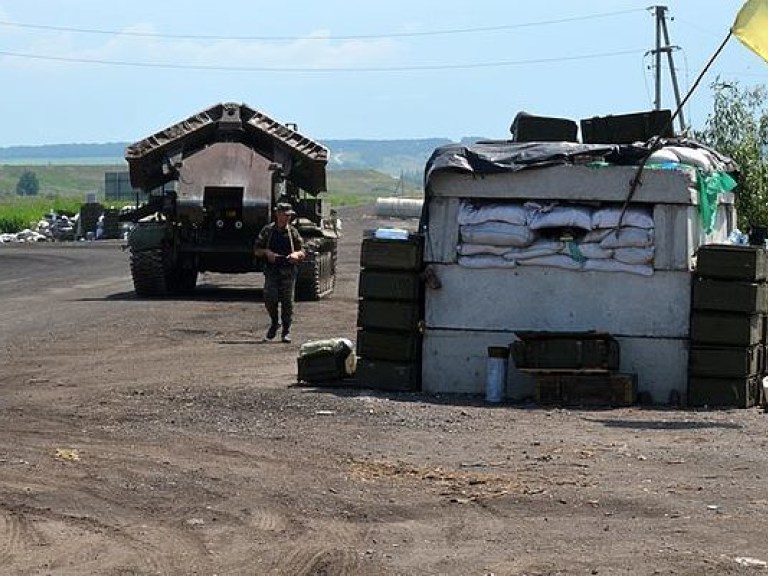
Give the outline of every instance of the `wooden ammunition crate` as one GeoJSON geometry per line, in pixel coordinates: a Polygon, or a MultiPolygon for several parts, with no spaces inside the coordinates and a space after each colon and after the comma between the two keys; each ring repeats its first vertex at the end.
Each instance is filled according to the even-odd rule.
{"type": "Polygon", "coordinates": [[[421,281],[419,273],[390,270],[362,269],[359,278],[359,297],[364,298],[412,301],[419,300],[421,295],[421,281]]]}
{"type": "Polygon", "coordinates": [[[718,407],[749,408],[761,403],[761,377],[706,378],[700,377],[689,377],[687,402],[690,407],[718,407]]]}
{"type": "Polygon", "coordinates": [[[412,332],[416,331],[421,317],[419,302],[408,302],[365,299],[359,302],[358,326],[362,328],[401,330],[412,332]]]}
{"type": "Polygon", "coordinates": [[[743,378],[760,374],[763,368],[763,359],[764,347],[760,345],[744,347],[705,346],[695,345],[690,348],[689,373],[692,376],[710,378],[726,378],[730,377],[743,378]]]}
{"type": "Polygon", "coordinates": [[[409,363],[402,363],[364,358],[360,358],[357,365],[356,380],[358,386],[372,389],[394,391],[408,391],[415,392],[421,390],[421,364],[417,362],[409,363]]]}
{"type": "Polygon", "coordinates": [[[764,283],[747,282],[705,278],[695,278],[693,284],[693,310],[714,310],[747,313],[768,313],[768,284],[764,283]]]}
{"type": "Polygon", "coordinates": [[[421,269],[423,261],[423,242],[421,236],[412,236],[405,240],[396,240],[373,238],[363,238],[361,252],[361,264],[362,268],[412,271],[417,271],[421,269]]]}
{"type": "Polygon", "coordinates": [[[757,314],[745,314],[711,311],[701,311],[695,310],[692,315],[691,322],[691,341],[695,344],[716,344],[728,346],[741,346],[750,347],[761,343],[763,330],[763,315],[757,314]]]}
{"type": "Polygon", "coordinates": [[[617,407],[635,405],[637,398],[637,379],[635,374],[616,373],[588,374],[574,372],[572,373],[536,373],[534,377],[536,401],[544,405],[577,406],[612,406],[617,407]]]}
{"type": "Polygon", "coordinates": [[[357,340],[357,352],[359,357],[371,360],[385,360],[400,363],[409,363],[420,360],[421,354],[421,334],[413,332],[378,330],[364,328],[358,331],[357,340]]]}
{"type": "Polygon", "coordinates": [[[765,248],[754,246],[727,245],[712,244],[701,246],[697,253],[696,274],[701,277],[740,280],[751,282],[764,281],[768,276],[768,259],[765,248]]]}
{"type": "Polygon", "coordinates": [[[619,369],[620,349],[618,341],[606,334],[596,333],[521,332],[516,335],[521,339],[511,343],[511,353],[516,368],[523,370],[579,370],[586,369],[610,371],[619,369]]]}

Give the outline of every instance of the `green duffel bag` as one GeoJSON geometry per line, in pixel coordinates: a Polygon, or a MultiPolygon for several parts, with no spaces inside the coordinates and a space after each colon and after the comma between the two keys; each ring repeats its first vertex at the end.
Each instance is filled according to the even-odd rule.
{"type": "Polygon", "coordinates": [[[337,381],[354,375],[356,367],[356,357],[352,342],[345,338],[332,338],[305,343],[300,347],[298,359],[298,380],[311,383],[337,381]]]}

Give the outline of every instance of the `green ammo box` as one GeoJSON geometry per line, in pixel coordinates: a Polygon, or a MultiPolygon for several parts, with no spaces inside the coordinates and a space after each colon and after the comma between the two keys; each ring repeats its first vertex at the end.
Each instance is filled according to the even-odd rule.
{"type": "Polygon", "coordinates": [[[759,377],[708,378],[698,377],[689,377],[687,402],[690,407],[701,407],[706,406],[715,407],[749,408],[759,404],[761,396],[761,381],[759,377]]]}
{"type": "Polygon", "coordinates": [[[389,270],[361,269],[359,280],[359,297],[364,298],[398,300],[419,300],[421,292],[421,280],[418,273],[412,272],[389,270]]]}
{"type": "Polygon", "coordinates": [[[543,373],[534,375],[536,401],[541,404],[548,405],[575,406],[629,406],[635,404],[637,397],[637,379],[635,374],[609,373],[593,374],[573,373],[543,373]]]}
{"type": "Polygon", "coordinates": [[[715,378],[742,378],[756,375],[762,372],[764,350],[762,345],[743,347],[701,346],[695,345],[690,348],[689,374],[696,377],[715,378]]]}
{"type": "Polygon", "coordinates": [[[365,328],[358,331],[357,340],[357,352],[359,357],[371,360],[386,360],[394,362],[408,363],[420,360],[421,348],[421,336],[417,331],[410,332],[379,330],[374,330],[365,328]]]}
{"type": "Polygon", "coordinates": [[[421,391],[421,363],[402,363],[364,358],[360,358],[357,365],[356,378],[358,386],[373,389],[393,391],[421,391]]]}
{"type": "Polygon", "coordinates": [[[696,278],[693,282],[693,310],[715,310],[748,313],[768,313],[768,284],[738,281],[733,281],[705,278],[696,278]]]}
{"type": "Polygon", "coordinates": [[[337,356],[328,353],[328,355],[308,357],[300,357],[297,359],[298,369],[297,377],[300,382],[314,383],[329,382],[338,382],[346,377],[344,361],[337,356]]]}
{"type": "Polygon", "coordinates": [[[362,328],[401,330],[412,332],[416,332],[421,316],[419,302],[408,302],[364,299],[359,302],[358,326],[362,328]]]}
{"type": "Polygon", "coordinates": [[[761,343],[763,330],[763,314],[742,314],[714,311],[694,311],[691,320],[691,341],[695,344],[719,344],[727,346],[754,346],[761,343]]]}
{"type": "Polygon", "coordinates": [[[411,236],[405,240],[370,238],[364,238],[362,242],[361,255],[361,264],[362,268],[396,270],[417,271],[421,269],[423,260],[423,244],[421,236],[411,236]]]}
{"type": "Polygon", "coordinates": [[[762,281],[768,278],[768,259],[765,248],[754,246],[729,245],[710,244],[699,247],[697,254],[696,274],[701,277],[740,280],[751,282],[762,281]]]}
{"type": "Polygon", "coordinates": [[[618,341],[609,335],[595,332],[520,332],[516,335],[521,339],[511,343],[511,353],[516,368],[523,370],[618,370],[619,366],[620,349],[618,341]]]}

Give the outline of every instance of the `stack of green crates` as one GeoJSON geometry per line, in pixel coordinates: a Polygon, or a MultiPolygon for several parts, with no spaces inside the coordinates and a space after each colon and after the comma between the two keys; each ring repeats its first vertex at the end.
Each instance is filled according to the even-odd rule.
{"type": "Polygon", "coordinates": [[[86,237],[88,233],[92,233],[95,239],[98,224],[98,220],[103,211],[103,206],[99,203],[85,203],[81,205],[79,214],[80,224],[80,232],[82,237],[86,237]]]}
{"type": "Polygon", "coordinates": [[[699,249],[693,282],[689,363],[688,406],[702,406],[748,408],[761,402],[761,377],[765,370],[765,328],[768,309],[768,254],[763,247],[732,245],[705,245],[699,249]]]}
{"type": "Polygon", "coordinates": [[[419,391],[421,387],[421,330],[423,315],[423,290],[420,275],[423,264],[423,244],[421,235],[412,234],[405,240],[382,239],[371,236],[363,239],[361,253],[361,269],[359,281],[359,295],[356,378],[359,385],[366,388],[401,391],[419,391]]]}
{"type": "Polygon", "coordinates": [[[103,221],[103,234],[102,238],[107,239],[120,239],[120,231],[121,225],[119,219],[120,214],[118,209],[110,208],[103,211],[104,220],[103,221]]]}

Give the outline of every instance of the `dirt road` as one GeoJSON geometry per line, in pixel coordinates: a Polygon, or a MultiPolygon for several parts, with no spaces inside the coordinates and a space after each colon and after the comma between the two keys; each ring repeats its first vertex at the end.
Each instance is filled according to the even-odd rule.
{"type": "Polygon", "coordinates": [[[362,229],[373,226],[364,209],[342,212],[346,234],[341,248],[338,290],[329,301],[298,304],[294,344],[259,343],[265,324],[259,276],[207,276],[193,297],[177,300],[138,300],[133,297],[126,256],[115,243],[0,246],[0,575],[424,575],[741,574],[764,573],[768,520],[768,416],[759,409],[707,412],[637,409],[579,411],[522,406],[487,406],[480,399],[383,393],[347,388],[319,389],[296,386],[296,356],[300,343],[333,335],[354,338],[359,250],[362,229]]]}

